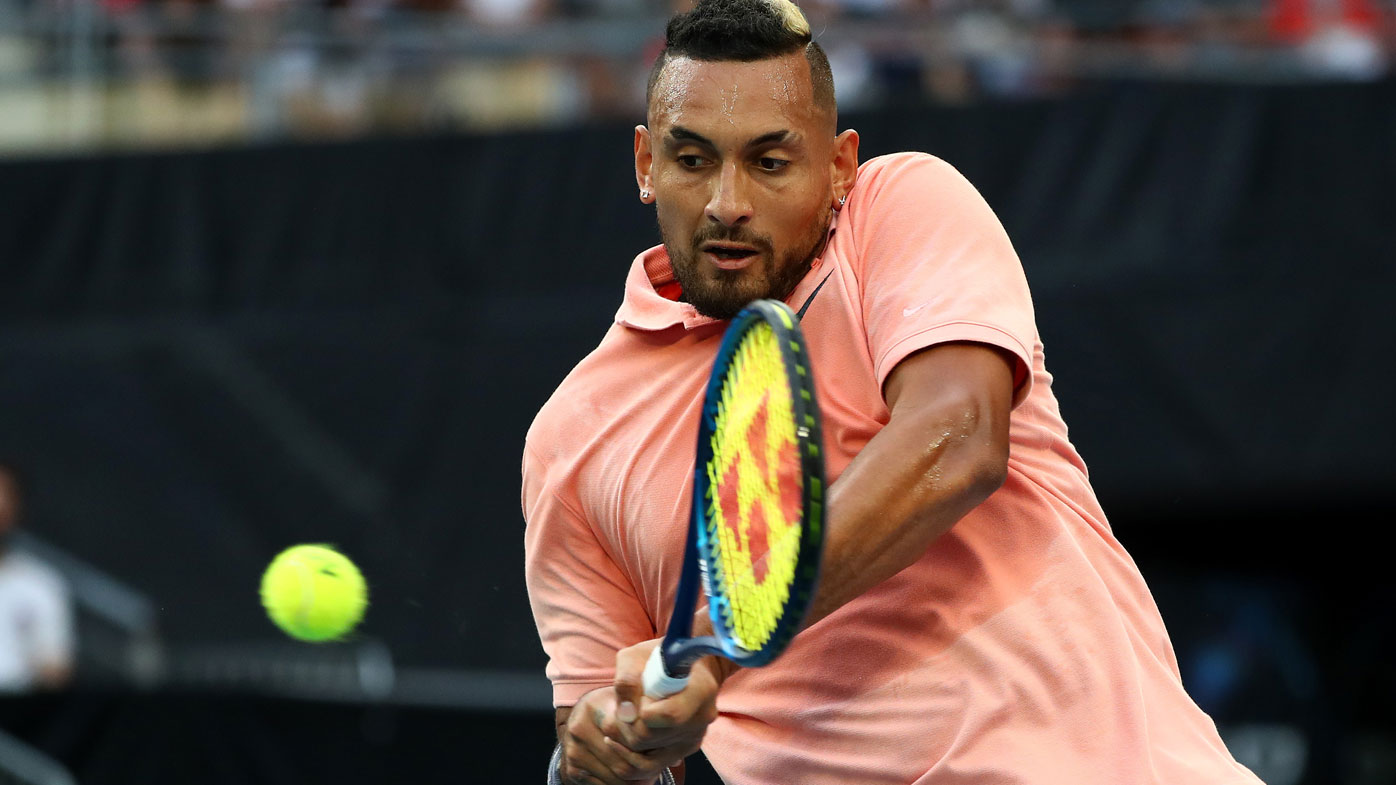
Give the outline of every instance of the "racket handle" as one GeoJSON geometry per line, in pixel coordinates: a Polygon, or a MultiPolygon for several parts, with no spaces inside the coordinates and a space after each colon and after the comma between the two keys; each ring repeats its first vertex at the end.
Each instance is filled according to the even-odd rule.
{"type": "Polygon", "coordinates": [[[661,654],[662,643],[653,649],[644,669],[643,674],[643,682],[644,692],[647,697],[654,699],[664,698],[682,691],[688,682],[688,676],[674,677],[667,675],[661,654]]]}

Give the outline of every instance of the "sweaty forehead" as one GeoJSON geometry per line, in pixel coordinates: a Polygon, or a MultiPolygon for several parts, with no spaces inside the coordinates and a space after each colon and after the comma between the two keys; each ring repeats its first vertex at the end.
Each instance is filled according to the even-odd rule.
{"type": "Polygon", "coordinates": [[[699,61],[684,57],[675,58],[666,63],[654,87],[649,108],[651,126],[656,132],[673,125],[716,132],[722,128],[766,127],[774,124],[799,129],[818,119],[808,62],[802,52],[753,62],[699,61]]]}

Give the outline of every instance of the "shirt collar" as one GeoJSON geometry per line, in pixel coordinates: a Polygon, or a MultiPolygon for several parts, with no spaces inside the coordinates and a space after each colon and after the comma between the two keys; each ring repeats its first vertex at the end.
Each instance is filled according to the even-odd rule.
{"type": "Polygon", "coordinates": [[[617,323],[629,328],[647,331],[660,331],[681,325],[688,330],[718,321],[699,313],[690,304],[666,299],[658,293],[657,287],[674,280],[670,259],[663,245],[658,245],[645,251],[636,257],[627,276],[624,299],[615,317],[617,323]]]}

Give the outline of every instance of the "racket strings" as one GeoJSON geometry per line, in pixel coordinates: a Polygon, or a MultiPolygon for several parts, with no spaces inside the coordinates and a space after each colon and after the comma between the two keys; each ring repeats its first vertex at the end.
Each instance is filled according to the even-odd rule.
{"type": "Polygon", "coordinates": [[[711,580],[734,640],[746,650],[758,650],[768,642],[780,622],[789,599],[799,555],[801,516],[801,471],[791,395],[777,336],[768,324],[758,324],[748,331],[736,350],[724,380],[711,439],[712,457],[706,468],[711,492],[707,500],[709,539],[717,555],[711,580]]]}

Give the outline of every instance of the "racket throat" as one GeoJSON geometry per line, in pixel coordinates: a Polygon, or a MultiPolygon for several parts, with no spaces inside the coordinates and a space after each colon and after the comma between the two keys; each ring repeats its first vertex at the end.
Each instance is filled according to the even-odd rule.
{"type": "Polygon", "coordinates": [[[675,641],[667,639],[653,649],[644,669],[643,682],[646,695],[652,698],[661,698],[681,691],[686,684],[693,664],[704,656],[713,655],[725,655],[721,641],[713,635],[695,638],[687,638],[675,641]]]}
{"type": "Polygon", "coordinates": [[[711,648],[718,648],[717,638],[703,637],[663,643],[655,650],[662,664],[662,670],[667,677],[686,679],[691,671],[692,665],[708,653],[718,653],[703,650],[703,643],[712,644],[711,648]]]}

